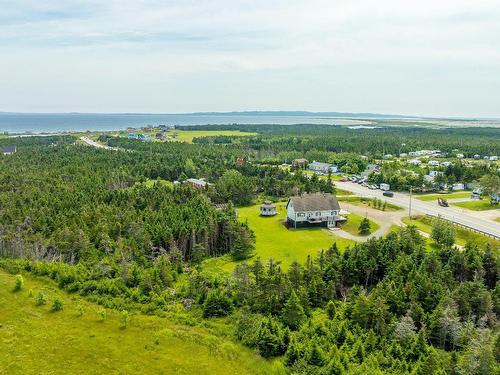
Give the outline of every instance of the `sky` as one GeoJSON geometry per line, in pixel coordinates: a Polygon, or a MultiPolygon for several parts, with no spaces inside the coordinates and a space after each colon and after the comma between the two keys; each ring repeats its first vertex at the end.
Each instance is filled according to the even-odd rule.
{"type": "Polygon", "coordinates": [[[498,0],[307,0],[137,0],[48,0],[0,0],[0,111],[35,112],[140,112],[177,113],[201,111],[296,110],[385,113],[428,116],[500,117],[500,4],[498,0]]]}

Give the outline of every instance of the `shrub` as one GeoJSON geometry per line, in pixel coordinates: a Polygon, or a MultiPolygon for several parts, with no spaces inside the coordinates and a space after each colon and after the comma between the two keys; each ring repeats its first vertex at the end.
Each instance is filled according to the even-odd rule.
{"type": "Polygon", "coordinates": [[[82,317],[84,314],[84,307],[80,304],[76,306],[77,315],[78,317],[82,317]]]}
{"type": "Polygon", "coordinates": [[[120,321],[120,328],[124,329],[127,328],[127,327],[129,323],[129,315],[128,311],[124,310],[121,312],[120,321]]]}
{"type": "Polygon", "coordinates": [[[97,313],[98,313],[99,318],[100,316],[100,321],[103,322],[105,321],[107,316],[107,312],[106,309],[102,308],[100,308],[97,313]]]}
{"type": "Polygon", "coordinates": [[[55,299],[52,305],[52,311],[61,311],[63,308],[63,302],[59,299],[55,299]]]}
{"type": "Polygon", "coordinates": [[[14,291],[19,291],[23,288],[24,284],[24,280],[22,276],[23,275],[18,274],[17,276],[16,274],[15,280],[14,291]]]}
{"type": "Polygon", "coordinates": [[[363,235],[367,235],[371,233],[371,226],[369,221],[366,217],[361,220],[358,230],[359,228],[359,233],[363,235]]]}
{"type": "Polygon", "coordinates": [[[46,295],[42,292],[38,292],[37,296],[35,298],[35,302],[37,306],[45,305],[47,303],[47,299],[46,295]]]}
{"type": "Polygon", "coordinates": [[[232,305],[230,299],[225,295],[218,290],[211,290],[208,294],[206,299],[203,305],[203,317],[216,317],[225,316],[230,314],[232,309],[232,305]]]}

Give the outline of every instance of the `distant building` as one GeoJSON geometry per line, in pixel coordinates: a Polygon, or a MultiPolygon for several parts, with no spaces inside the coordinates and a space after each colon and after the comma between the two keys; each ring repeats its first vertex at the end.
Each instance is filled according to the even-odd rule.
{"type": "Polygon", "coordinates": [[[18,148],[14,145],[7,145],[3,147],[3,155],[11,155],[15,153],[16,153],[17,149],[18,148]]]}
{"type": "Polygon", "coordinates": [[[421,161],[418,159],[410,159],[412,160],[408,160],[408,163],[416,166],[420,166],[421,165],[421,161]]]}
{"type": "Polygon", "coordinates": [[[462,183],[456,183],[452,185],[452,190],[464,190],[465,188],[464,184],[462,183]]]}
{"type": "Polygon", "coordinates": [[[490,156],[489,159],[491,161],[497,161],[498,160],[498,156],[490,156]]]}
{"type": "Polygon", "coordinates": [[[478,154],[476,154],[472,157],[475,159],[479,159],[482,157],[478,154]]]}
{"type": "Polygon", "coordinates": [[[448,161],[444,161],[446,162],[441,163],[441,166],[446,168],[452,165],[453,165],[453,163],[448,161]]]}
{"type": "Polygon", "coordinates": [[[129,138],[127,139],[138,139],[138,135],[134,133],[129,133],[127,137],[129,138]]]}
{"type": "Polygon", "coordinates": [[[272,216],[276,215],[276,205],[270,201],[268,200],[266,200],[260,207],[260,215],[263,216],[272,216]]]}
{"type": "Polygon", "coordinates": [[[165,138],[165,134],[161,133],[156,133],[155,138],[158,139],[163,139],[165,138]]]}
{"type": "Polygon", "coordinates": [[[429,160],[427,164],[430,166],[438,166],[440,165],[439,161],[435,160],[429,160]]]}
{"type": "Polygon", "coordinates": [[[186,181],[186,183],[188,183],[193,187],[197,189],[202,189],[206,188],[208,184],[204,179],[188,178],[186,181]]]}
{"type": "Polygon", "coordinates": [[[457,156],[456,157],[461,159],[464,158],[464,154],[459,153],[455,155],[457,156]]]}
{"type": "Polygon", "coordinates": [[[311,226],[330,227],[334,227],[346,220],[344,217],[340,216],[340,206],[335,196],[331,194],[321,193],[314,193],[312,194],[305,194],[298,196],[293,196],[289,198],[286,208],[287,208],[287,223],[289,227],[294,227],[294,228],[311,226]]]}
{"type": "Polygon", "coordinates": [[[292,166],[295,168],[300,168],[304,169],[307,166],[308,160],[303,158],[298,158],[300,159],[294,159],[292,162],[292,166]]]}
{"type": "Polygon", "coordinates": [[[327,174],[331,172],[332,173],[336,173],[338,170],[337,166],[333,164],[314,161],[308,165],[308,169],[313,170],[313,171],[327,174]]]}
{"type": "Polygon", "coordinates": [[[434,177],[439,176],[437,175],[442,175],[445,173],[443,172],[434,170],[430,170],[429,172],[429,176],[434,177]]]}

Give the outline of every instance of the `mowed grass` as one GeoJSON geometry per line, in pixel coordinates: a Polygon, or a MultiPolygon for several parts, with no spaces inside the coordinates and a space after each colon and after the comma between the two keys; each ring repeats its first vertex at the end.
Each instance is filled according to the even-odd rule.
{"type": "Polygon", "coordinates": [[[244,132],[236,130],[215,130],[211,131],[207,130],[175,130],[165,134],[170,136],[174,133],[177,133],[177,138],[173,138],[169,140],[171,140],[183,142],[192,143],[193,138],[215,136],[253,136],[257,134],[257,133],[248,132],[244,132]]]}
{"type": "Polygon", "coordinates": [[[471,210],[478,211],[483,211],[488,210],[499,209],[500,211],[499,205],[492,205],[490,199],[483,199],[481,200],[475,200],[460,202],[451,203],[452,205],[471,210]]]}
{"type": "Polygon", "coordinates": [[[471,194],[471,192],[467,191],[462,191],[458,192],[441,194],[430,194],[418,195],[414,195],[415,198],[422,201],[431,201],[439,199],[437,198],[452,199],[465,198],[469,198],[471,194]]]}
{"type": "MultiPolygon", "coordinates": [[[[350,215],[346,215],[348,219],[346,223],[342,224],[341,229],[353,235],[360,236],[362,235],[359,232],[359,226],[361,222],[364,217],[363,216],[352,213],[348,214],[350,215]]],[[[377,223],[372,220],[369,219],[371,229],[370,230],[371,234],[372,233],[379,229],[380,227],[377,223]]]]}
{"type": "MultiPolygon", "coordinates": [[[[259,214],[259,204],[247,207],[243,207],[237,209],[240,220],[248,223],[249,227],[254,231],[256,238],[255,242],[256,250],[254,257],[245,261],[250,262],[259,256],[263,262],[267,262],[271,258],[281,262],[283,268],[286,270],[295,259],[300,263],[304,263],[309,255],[316,256],[320,250],[330,248],[335,241],[341,250],[349,245],[353,245],[354,241],[347,240],[336,236],[326,228],[311,228],[291,229],[289,230],[280,222],[285,220],[286,212],[286,202],[280,202],[276,204],[278,213],[275,217],[261,217],[259,214]]],[[[220,271],[231,272],[238,263],[233,261],[227,256],[216,259],[209,260],[204,263],[204,268],[215,272],[220,271]]]]}
{"type": "MultiPolygon", "coordinates": [[[[375,209],[373,205],[373,200],[370,198],[355,196],[349,196],[347,197],[339,197],[338,200],[342,202],[347,202],[354,205],[362,207],[371,207],[375,209]]],[[[382,201],[382,205],[385,201],[386,205],[385,211],[390,212],[398,211],[402,210],[402,208],[387,201],[383,200],[382,201]]],[[[375,208],[381,210],[383,209],[381,208],[375,208]]]]}
{"type": "Polygon", "coordinates": [[[76,296],[67,294],[57,289],[53,282],[24,276],[25,286],[20,292],[13,292],[14,276],[0,270],[0,374],[208,374],[284,374],[281,363],[266,361],[248,349],[227,339],[213,335],[208,329],[180,325],[163,318],[139,315],[133,315],[127,328],[120,329],[120,312],[107,309],[107,316],[102,322],[96,311],[101,308],[76,296]],[[46,306],[36,306],[34,298],[29,296],[29,289],[36,295],[41,290],[49,298],[46,306]],[[52,302],[56,297],[64,302],[63,311],[50,312],[52,302]],[[77,316],[78,306],[83,306],[83,316],[77,316]]]}
{"type": "MultiPolygon", "coordinates": [[[[500,249],[500,241],[491,238],[469,230],[463,228],[455,225],[456,233],[456,244],[463,246],[468,242],[475,242],[478,246],[483,247],[489,242],[494,248],[500,249]]],[[[408,225],[413,225],[423,232],[430,234],[432,233],[432,218],[427,216],[414,216],[411,221],[408,217],[401,218],[403,222],[408,225]]]]}

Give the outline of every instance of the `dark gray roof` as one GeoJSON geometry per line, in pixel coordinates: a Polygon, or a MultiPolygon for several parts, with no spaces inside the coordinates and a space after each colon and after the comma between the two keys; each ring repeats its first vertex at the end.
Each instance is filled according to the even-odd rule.
{"type": "Polygon", "coordinates": [[[312,194],[306,194],[299,196],[292,196],[289,201],[292,201],[295,212],[310,211],[333,210],[341,210],[338,202],[336,196],[326,193],[314,193],[312,194]]]}
{"type": "Polygon", "coordinates": [[[11,153],[16,152],[16,146],[14,145],[7,145],[3,147],[3,152],[6,153],[11,153]]]}

